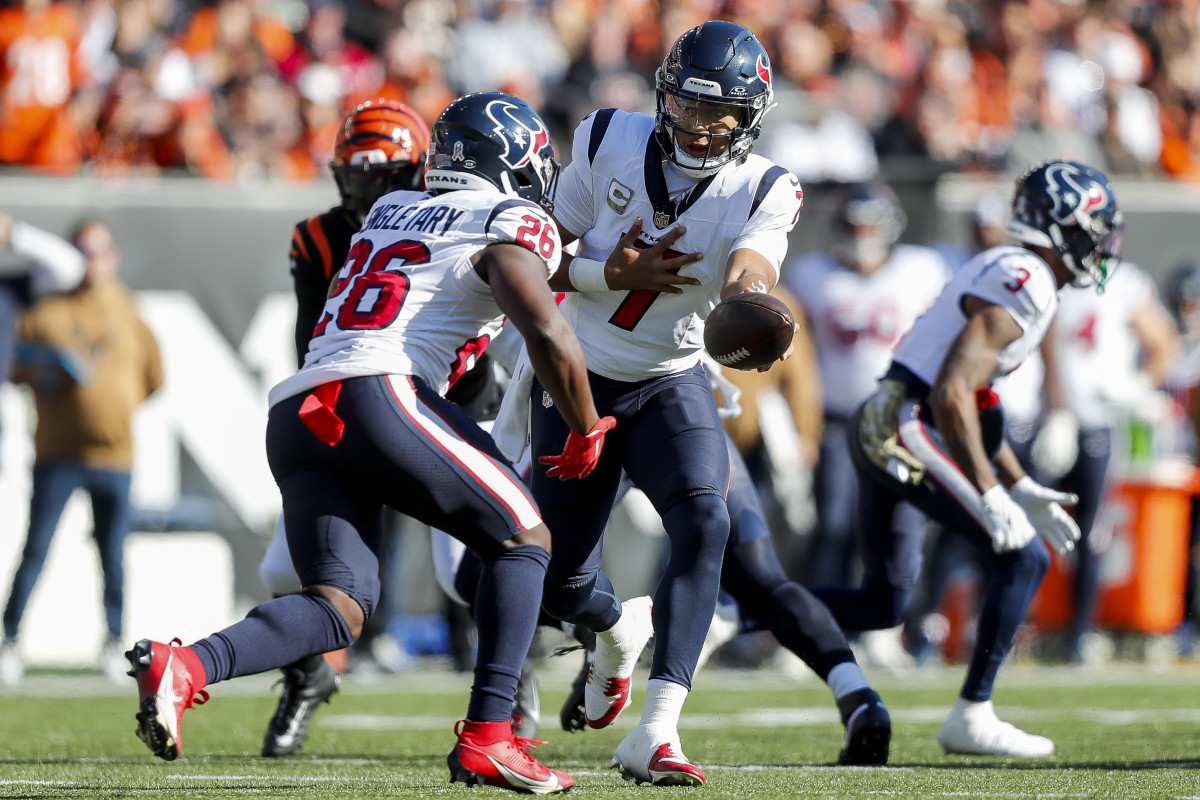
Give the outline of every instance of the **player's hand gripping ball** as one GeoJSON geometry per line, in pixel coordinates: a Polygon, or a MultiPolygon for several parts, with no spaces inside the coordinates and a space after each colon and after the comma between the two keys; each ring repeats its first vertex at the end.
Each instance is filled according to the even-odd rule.
{"type": "Polygon", "coordinates": [[[742,370],[753,370],[770,365],[786,352],[792,341],[795,326],[792,312],[784,302],[769,294],[758,292],[743,292],[722,301],[716,305],[707,318],[704,331],[704,345],[710,356],[722,366],[742,370]]]}

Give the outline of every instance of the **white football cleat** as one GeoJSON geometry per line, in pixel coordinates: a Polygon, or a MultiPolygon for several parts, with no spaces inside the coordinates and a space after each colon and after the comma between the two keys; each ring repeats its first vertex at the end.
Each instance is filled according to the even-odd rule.
{"type": "Polygon", "coordinates": [[[584,693],[586,723],[590,728],[599,729],[611,725],[631,700],[631,676],[639,656],[653,633],[652,612],[652,599],[646,596],[629,599],[623,603],[620,624],[623,633],[618,647],[605,641],[603,633],[597,635],[596,654],[589,671],[584,693]]]}
{"type": "Polygon", "coordinates": [[[991,701],[971,702],[959,697],[952,711],[939,730],[937,740],[946,754],[988,755],[1036,758],[1051,756],[1054,751],[1054,743],[1048,738],[1028,733],[998,719],[991,701]]]}
{"type": "Polygon", "coordinates": [[[19,685],[24,677],[24,665],[18,651],[16,642],[12,640],[6,640],[0,646],[0,686],[11,687],[19,685]]]}
{"type": "Polygon", "coordinates": [[[632,780],[639,784],[647,782],[659,786],[703,786],[707,778],[700,768],[692,763],[683,755],[677,732],[673,731],[653,733],[647,725],[643,724],[633,729],[617,747],[610,766],[618,769],[625,780],[632,780]]]}

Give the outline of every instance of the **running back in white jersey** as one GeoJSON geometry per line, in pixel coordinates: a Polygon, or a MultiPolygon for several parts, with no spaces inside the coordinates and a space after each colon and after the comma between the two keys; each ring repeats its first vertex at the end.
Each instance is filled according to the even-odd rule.
{"type": "Polygon", "coordinates": [[[413,192],[394,192],[378,200],[352,241],[347,263],[342,267],[316,327],[302,370],[271,390],[271,404],[329,381],[360,375],[396,374],[417,376],[442,393],[471,366],[503,324],[503,316],[489,288],[470,263],[473,256],[492,243],[516,243],[541,257],[550,277],[558,267],[562,253],[556,225],[537,203],[489,191],[465,190],[435,195],[413,192]]]}
{"type": "Polygon", "coordinates": [[[897,343],[922,312],[929,308],[949,278],[949,271],[938,252],[928,247],[901,245],[893,248],[886,263],[868,275],[843,267],[827,253],[809,253],[788,264],[783,275],[790,291],[797,297],[808,319],[818,357],[825,411],[848,417],[859,403],[873,392],[877,381],[887,370],[897,343]]]}
{"type": "Polygon", "coordinates": [[[1022,335],[1000,352],[992,379],[1005,375],[1018,367],[1041,342],[1058,307],[1057,282],[1049,265],[1032,251],[1016,246],[1002,246],[983,251],[956,272],[929,310],[919,318],[897,347],[892,360],[906,367],[927,384],[933,385],[948,350],[968,319],[962,310],[963,299],[970,295],[1005,308],[1022,329],[1022,335]]]}
{"type": "Polygon", "coordinates": [[[555,198],[555,217],[568,231],[581,236],[577,255],[603,262],[639,216],[644,222],[641,244],[651,246],[677,223],[688,230],[672,247],[677,253],[702,252],[705,258],[682,268],[681,274],[701,280],[698,286],[682,286],[680,295],[643,291],[569,292],[561,309],[574,326],[590,370],[611,379],[630,381],[681,371],[697,364],[703,345],[703,321],[719,300],[729,254],[746,247],[761,254],[779,270],[787,249],[787,236],[798,217],[804,198],[797,178],[766,159],[752,154],[743,162],[734,161],[700,183],[685,177],[665,161],[653,137],[654,119],[607,108],[589,115],[575,131],[571,163],[560,177],[555,198]]]}
{"type": "Polygon", "coordinates": [[[1123,393],[1113,389],[1114,385],[1137,380],[1139,343],[1132,329],[1134,316],[1150,304],[1158,302],[1156,289],[1151,278],[1133,263],[1123,262],[1106,283],[1104,294],[1099,294],[1092,288],[1065,287],[1061,293],[1053,336],[1060,392],[1068,408],[1083,427],[1100,427],[1113,423],[1115,414],[1110,398],[1123,393]]]}

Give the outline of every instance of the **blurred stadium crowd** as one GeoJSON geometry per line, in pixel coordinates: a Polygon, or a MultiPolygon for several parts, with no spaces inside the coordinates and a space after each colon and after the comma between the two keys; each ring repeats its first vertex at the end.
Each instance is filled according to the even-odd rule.
{"type": "Polygon", "coordinates": [[[401,99],[431,121],[452,98],[469,91],[500,88],[523,97],[543,113],[561,144],[582,115],[599,106],[650,110],[653,73],[667,45],[682,31],[707,19],[728,18],[756,30],[772,54],[777,108],[759,150],[809,182],[868,180],[891,158],[923,170],[1010,173],[1050,152],[1063,153],[1119,176],[1175,177],[1200,182],[1200,1],[1038,0],[971,2],[952,0],[226,0],[4,0],[0,19],[0,165],[59,174],[193,174],[217,180],[259,179],[316,180],[326,173],[337,124],[358,102],[381,95],[401,99]]]}

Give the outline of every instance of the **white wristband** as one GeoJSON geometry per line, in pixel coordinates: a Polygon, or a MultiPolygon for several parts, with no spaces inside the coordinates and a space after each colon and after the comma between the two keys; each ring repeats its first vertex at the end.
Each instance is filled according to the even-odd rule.
{"type": "Polygon", "coordinates": [[[574,257],[569,266],[569,280],[576,290],[584,292],[610,291],[605,278],[605,263],[590,259],[574,257]]]}

